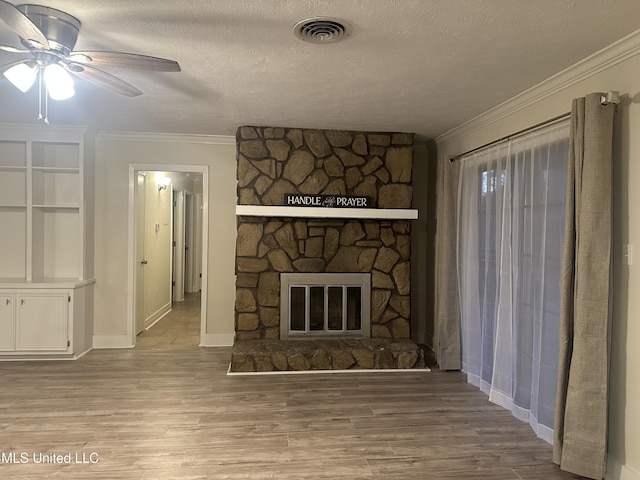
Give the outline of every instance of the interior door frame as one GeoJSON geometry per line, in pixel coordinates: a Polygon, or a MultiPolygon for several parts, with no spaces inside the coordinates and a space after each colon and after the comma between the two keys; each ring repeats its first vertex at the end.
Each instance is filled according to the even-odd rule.
{"type": "Polygon", "coordinates": [[[201,272],[202,276],[201,287],[201,324],[200,343],[206,333],[208,274],[209,221],[208,216],[209,204],[209,168],[205,165],[148,164],[136,163],[129,165],[128,233],[128,277],[127,314],[127,334],[130,339],[130,344],[134,347],[136,342],[135,325],[136,292],[135,243],[135,188],[138,171],[152,172],[156,171],[201,174],[203,178],[202,205],[201,272]]]}
{"type": "Polygon", "coordinates": [[[172,249],[173,253],[172,268],[172,285],[171,292],[172,302],[179,302],[184,301],[186,291],[185,286],[185,266],[186,262],[185,247],[186,230],[185,229],[185,190],[173,190],[172,195],[172,210],[173,214],[172,229],[172,249]]]}
{"type": "Polygon", "coordinates": [[[141,264],[144,254],[144,250],[145,231],[144,227],[145,215],[145,192],[147,177],[146,171],[135,171],[135,178],[136,183],[135,188],[134,230],[134,251],[135,279],[134,292],[135,298],[134,309],[134,332],[136,336],[144,330],[144,269],[141,264]],[[142,178],[142,186],[139,180],[142,178]]]}

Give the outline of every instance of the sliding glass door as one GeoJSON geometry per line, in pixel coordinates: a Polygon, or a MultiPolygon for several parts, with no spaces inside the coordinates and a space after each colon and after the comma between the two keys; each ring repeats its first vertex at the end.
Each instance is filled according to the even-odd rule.
{"type": "Polygon", "coordinates": [[[491,400],[511,410],[515,416],[530,423],[539,436],[551,442],[557,375],[560,278],[564,225],[564,201],[569,138],[568,120],[474,153],[462,158],[459,192],[459,207],[457,232],[458,268],[461,308],[463,369],[471,382],[488,394],[491,400]]]}

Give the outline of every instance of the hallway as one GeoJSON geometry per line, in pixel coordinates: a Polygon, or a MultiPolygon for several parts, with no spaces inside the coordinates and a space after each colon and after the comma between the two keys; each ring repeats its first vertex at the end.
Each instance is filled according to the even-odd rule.
{"type": "Polygon", "coordinates": [[[195,293],[185,294],[185,300],[182,302],[174,302],[172,305],[172,311],[148,329],[139,334],[136,338],[136,347],[159,347],[182,346],[197,346],[200,342],[201,318],[200,308],[201,306],[201,295],[199,291],[195,293]]]}

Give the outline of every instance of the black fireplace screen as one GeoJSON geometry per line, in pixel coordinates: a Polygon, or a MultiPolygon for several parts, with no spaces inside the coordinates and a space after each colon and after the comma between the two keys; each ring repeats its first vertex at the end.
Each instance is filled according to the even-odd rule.
{"type": "Polygon", "coordinates": [[[308,285],[300,286],[290,285],[290,330],[297,332],[338,332],[359,331],[362,327],[362,287],[358,286],[334,285],[308,285]]]}

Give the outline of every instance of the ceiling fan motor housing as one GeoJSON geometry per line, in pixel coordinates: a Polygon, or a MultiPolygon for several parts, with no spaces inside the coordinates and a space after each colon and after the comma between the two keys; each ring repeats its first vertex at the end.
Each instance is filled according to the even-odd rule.
{"type": "MultiPolygon", "coordinates": [[[[76,43],[81,23],[78,19],[62,11],[48,7],[31,4],[25,4],[15,7],[27,16],[42,32],[49,42],[51,49],[55,50],[65,55],[69,54],[73,49],[76,43]]],[[[32,48],[33,44],[22,38],[21,41],[27,48],[32,48]]]]}

